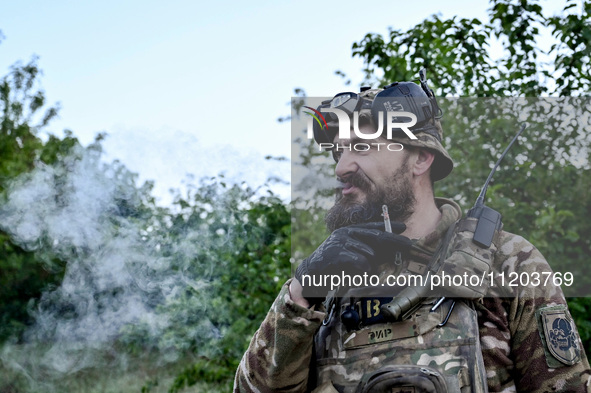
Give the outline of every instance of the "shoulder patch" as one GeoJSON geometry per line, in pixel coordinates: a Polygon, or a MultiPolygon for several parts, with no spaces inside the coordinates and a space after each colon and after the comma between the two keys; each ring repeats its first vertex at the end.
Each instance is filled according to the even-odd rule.
{"type": "Polygon", "coordinates": [[[536,312],[539,333],[544,346],[546,361],[549,367],[554,368],[561,367],[565,365],[570,366],[578,363],[581,359],[581,350],[580,342],[574,322],[565,305],[557,305],[538,309],[536,312]]]}

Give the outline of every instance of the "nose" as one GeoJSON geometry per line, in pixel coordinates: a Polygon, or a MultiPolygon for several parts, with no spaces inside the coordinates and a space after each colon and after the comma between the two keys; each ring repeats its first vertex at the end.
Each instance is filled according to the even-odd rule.
{"type": "Polygon", "coordinates": [[[357,172],[359,168],[357,163],[355,159],[355,155],[351,152],[345,149],[342,153],[337,164],[335,169],[335,173],[338,178],[345,178],[357,172]]]}

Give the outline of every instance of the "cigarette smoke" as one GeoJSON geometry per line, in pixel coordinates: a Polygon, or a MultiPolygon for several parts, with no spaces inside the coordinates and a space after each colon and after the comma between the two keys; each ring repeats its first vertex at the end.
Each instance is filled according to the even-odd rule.
{"type": "Polygon", "coordinates": [[[213,236],[206,226],[188,229],[181,240],[172,242],[166,238],[166,232],[150,214],[142,213],[142,206],[149,194],[149,188],[137,189],[134,176],[121,165],[102,163],[100,145],[86,149],[78,147],[57,166],[49,166],[39,163],[33,171],[15,180],[10,186],[6,200],[0,207],[0,229],[8,233],[14,242],[28,250],[49,250],[66,264],[64,277],[60,286],[44,293],[39,301],[31,305],[30,312],[35,322],[24,334],[24,343],[5,345],[0,351],[0,365],[21,372],[29,381],[35,391],[57,391],[52,383],[63,375],[74,373],[89,367],[126,367],[126,355],[118,350],[114,343],[127,333],[142,329],[142,333],[163,355],[160,360],[164,362],[176,360],[179,352],[190,345],[219,337],[220,333],[205,316],[205,307],[194,307],[203,311],[190,315],[165,313],[190,292],[194,302],[205,304],[208,265],[205,261],[195,268],[194,257],[230,241],[231,233],[213,236]],[[172,322],[185,327],[178,335],[171,327],[172,322]],[[96,354],[110,353],[108,361],[96,354]]]}

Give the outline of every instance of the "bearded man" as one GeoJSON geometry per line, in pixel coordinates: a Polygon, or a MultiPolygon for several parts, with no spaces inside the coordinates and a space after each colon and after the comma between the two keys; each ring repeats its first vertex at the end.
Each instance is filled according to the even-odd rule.
{"type": "Polygon", "coordinates": [[[422,74],[420,83],[398,82],[381,89],[362,88],[360,93],[341,93],[317,108],[328,120],[324,127],[314,127],[315,141],[331,151],[336,162],[335,172],[338,182],[335,204],[326,215],[326,224],[331,234],[298,268],[294,278],[287,281],[253,339],[238,368],[234,388],[234,392],[502,392],[591,392],[589,365],[560,287],[545,285],[509,288],[496,284],[494,272],[534,275],[552,271],[538,250],[521,237],[502,230],[500,221],[491,216],[463,219],[459,206],[451,200],[434,197],[433,184],[452,172],[453,162],[442,144],[441,111],[422,74]],[[448,285],[443,292],[425,292],[426,285],[409,279],[443,272],[444,268],[460,277],[472,274],[492,279],[485,285],[448,285]],[[493,221],[484,242],[474,237],[479,220],[493,221]],[[349,116],[351,131],[343,134],[339,128],[342,112],[349,116]],[[371,285],[351,283],[351,277],[373,277],[371,285]],[[381,131],[393,124],[409,124],[401,132],[381,131]],[[327,277],[339,277],[340,286],[331,289],[327,277]]]}

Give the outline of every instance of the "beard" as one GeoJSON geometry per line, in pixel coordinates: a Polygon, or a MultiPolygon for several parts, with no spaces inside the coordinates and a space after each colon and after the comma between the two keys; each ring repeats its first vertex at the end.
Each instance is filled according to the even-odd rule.
{"type": "Polygon", "coordinates": [[[382,212],[382,204],[388,207],[390,220],[404,222],[414,213],[414,206],[416,202],[408,174],[408,160],[405,160],[402,166],[388,179],[386,184],[380,186],[374,185],[364,172],[360,169],[354,174],[343,180],[360,189],[367,197],[361,202],[343,195],[341,189],[336,190],[335,204],[328,212],[325,218],[327,229],[331,232],[339,228],[351,225],[369,222],[383,221],[382,212]]]}

